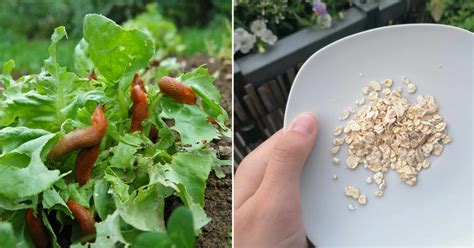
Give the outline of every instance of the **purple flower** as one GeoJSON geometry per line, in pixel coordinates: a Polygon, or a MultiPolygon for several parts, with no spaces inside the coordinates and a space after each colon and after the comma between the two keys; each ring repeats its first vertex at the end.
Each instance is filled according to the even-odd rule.
{"type": "Polygon", "coordinates": [[[313,2],[313,11],[318,15],[323,16],[321,15],[326,15],[327,13],[326,5],[322,2],[320,0],[316,0],[314,1],[313,2]]]}

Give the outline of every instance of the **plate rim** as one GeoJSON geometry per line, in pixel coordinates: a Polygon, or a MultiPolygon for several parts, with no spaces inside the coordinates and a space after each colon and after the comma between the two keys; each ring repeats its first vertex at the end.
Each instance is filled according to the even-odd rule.
{"type": "Polygon", "coordinates": [[[377,32],[388,29],[395,29],[407,27],[437,27],[460,31],[470,35],[474,39],[474,33],[464,29],[457,27],[449,25],[442,24],[422,23],[415,23],[413,24],[404,24],[388,26],[381,27],[363,31],[344,37],[333,42],[321,48],[315,52],[309,57],[305,61],[299,70],[294,80],[289,92],[286,106],[285,107],[285,113],[284,117],[283,130],[286,130],[289,124],[287,118],[288,109],[290,105],[289,103],[292,99],[294,94],[295,88],[298,82],[298,80],[301,76],[300,72],[304,70],[309,62],[314,57],[321,53],[325,50],[347,40],[355,38],[359,36],[364,35],[368,33],[377,32]]]}
{"type": "MultiPolygon", "coordinates": [[[[414,27],[418,28],[421,27],[430,27],[439,28],[447,30],[453,30],[460,33],[464,33],[466,35],[470,35],[473,42],[473,46],[472,53],[474,56],[474,33],[464,29],[457,27],[449,25],[442,24],[422,23],[415,23],[413,24],[404,24],[388,26],[381,27],[363,31],[344,37],[333,42],[319,49],[306,59],[302,66],[300,68],[294,80],[289,92],[287,102],[285,109],[284,121],[283,126],[283,130],[287,130],[289,125],[292,120],[288,120],[288,112],[290,107],[290,103],[295,97],[295,88],[298,87],[298,81],[301,76],[301,72],[307,67],[310,61],[321,53],[330,48],[348,40],[353,39],[366,34],[374,32],[378,32],[389,29],[411,28],[414,27]]],[[[310,242],[315,243],[307,234],[306,237],[310,242]]],[[[473,97],[470,101],[474,101],[473,97]]],[[[473,75],[474,77],[474,71],[472,71],[473,75]]],[[[474,195],[472,199],[474,202],[474,195]]],[[[474,144],[472,148],[474,150],[474,144]]],[[[474,218],[474,213],[472,217],[474,218]]],[[[471,124],[474,125],[474,122],[471,124]]]]}

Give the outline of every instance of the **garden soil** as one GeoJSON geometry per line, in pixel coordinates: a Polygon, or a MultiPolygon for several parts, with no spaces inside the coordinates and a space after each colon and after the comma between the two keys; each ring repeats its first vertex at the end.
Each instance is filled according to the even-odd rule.
{"type": "MultiPolygon", "coordinates": [[[[231,166],[225,166],[223,169],[226,178],[218,179],[212,170],[209,176],[205,194],[205,202],[204,209],[211,221],[207,225],[202,228],[202,234],[197,238],[196,247],[220,247],[231,247],[232,219],[232,173],[231,166]]],[[[221,103],[231,118],[232,112],[232,67],[230,63],[224,63],[223,61],[214,59],[202,55],[198,55],[192,58],[183,58],[179,60],[186,62],[186,66],[185,71],[189,71],[205,63],[211,74],[218,73],[215,83],[223,97],[221,103]]],[[[232,149],[231,138],[215,141],[212,144],[218,152],[219,159],[232,160],[232,149]]]]}

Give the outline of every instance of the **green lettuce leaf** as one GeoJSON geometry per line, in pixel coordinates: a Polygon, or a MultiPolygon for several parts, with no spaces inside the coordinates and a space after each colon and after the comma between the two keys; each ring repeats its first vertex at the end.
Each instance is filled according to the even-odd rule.
{"type": "Polygon", "coordinates": [[[105,171],[104,179],[108,181],[111,185],[112,192],[114,192],[115,193],[114,198],[119,197],[120,202],[127,202],[130,197],[129,190],[129,186],[123,182],[111,168],[107,168],[105,171]]]}
{"type": "Polygon", "coordinates": [[[112,82],[118,81],[122,76],[136,71],[147,66],[147,63],[154,54],[154,46],[153,41],[150,36],[136,29],[126,30],[121,27],[111,20],[103,16],[95,14],[88,14],[84,19],[83,30],[84,38],[89,45],[88,49],[90,57],[95,67],[99,73],[112,82]]]}
{"type": "Polygon", "coordinates": [[[178,184],[182,184],[187,192],[188,192],[192,200],[202,206],[204,205],[204,193],[208,176],[212,167],[213,162],[212,157],[209,152],[199,151],[184,153],[178,153],[173,156],[173,160],[169,170],[167,176],[172,181],[178,184]]]}
{"type": "Polygon", "coordinates": [[[8,222],[0,222],[0,242],[4,248],[15,248],[15,238],[12,225],[8,222]]]}
{"type": "Polygon", "coordinates": [[[215,78],[208,74],[208,70],[202,66],[191,72],[182,74],[182,75],[177,79],[190,86],[191,86],[196,93],[201,99],[205,112],[218,122],[221,127],[226,130],[228,129],[225,125],[225,123],[228,119],[228,115],[224,108],[220,104],[221,96],[217,89],[213,83],[215,78]]]}
{"type": "Polygon", "coordinates": [[[194,148],[200,148],[214,139],[219,137],[215,127],[208,122],[207,116],[198,106],[178,103],[168,98],[162,98],[161,102],[163,110],[161,116],[165,118],[175,119],[175,125],[170,128],[175,130],[179,133],[183,144],[192,146],[194,148]]]}
{"type": "Polygon", "coordinates": [[[89,74],[93,69],[93,64],[89,57],[88,44],[84,39],[81,39],[75,48],[74,53],[74,64],[76,73],[82,77],[87,77],[89,74]]]}
{"type": "Polygon", "coordinates": [[[173,244],[171,240],[168,236],[167,234],[159,232],[147,232],[140,234],[135,240],[133,244],[133,248],[172,248],[173,244]]]}
{"type": "Polygon", "coordinates": [[[110,160],[110,167],[125,169],[132,169],[133,164],[135,160],[135,154],[137,151],[139,147],[123,143],[120,143],[116,146],[111,148],[111,150],[113,154],[110,160]]]}
{"type": "MultiPolygon", "coordinates": [[[[0,80],[3,85],[3,87],[9,87],[12,83],[13,82],[14,84],[14,81],[11,75],[11,72],[15,66],[15,62],[13,60],[9,60],[3,64],[2,74],[0,74],[0,80]]],[[[0,95],[0,99],[2,99],[2,95],[0,95]]]]}
{"type": "Polygon", "coordinates": [[[126,241],[122,235],[120,223],[121,223],[121,217],[116,210],[114,213],[108,216],[105,220],[101,222],[96,224],[96,228],[97,232],[96,241],[92,245],[92,247],[98,247],[96,248],[107,247],[115,247],[118,242],[125,245],[130,245],[126,241]]]}
{"type": "Polygon", "coordinates": [[[194,222],[194,228],[196,232],[210,221],[203,209],[204,201],[204,193],[207,179],[212,167],[213,161],[212,154],[208,151],[196,151],[192,152],[175,154],[171,164],[162,166],[158,168],[154,167],[150,168],[150,183],[159,183],[165,186],[170,187],[177,191],[184,204],[188,207],[192,214],[194,222]]]}
{"type": "Polygon", "coordinates": [[[34,196],[15,199],[8,198],[1,195],[0,196],[0,209],[9,210],[19,210],[23,209],[34,208],[37,206],[38,200],[38,196],[36,195],[34,196]]]}
{"type": "Polygon", "coordinates": [[[117,196],[115,202],[118,211],[122,219],[127,223],[140,230],[147,231],[164,231],[164,199],[163,188],[158,185],[154,185],[147,188],[140,189],[134,192],[126,202],[122,202],[117,196]]]}
{"type": "Polygon", "coordinates": [[[4,67],[4,71],[8,74],[2,76],[2,81],[10,81],[4,87],[4,91],[1,93],[4,100],[0,102],[0,126],[6,126],[11,125],[18,119],[18,125],[34,128],[39,128],[50,131],[58,131],[62,123],[67,119],[76,117],[77,110],[85,106],[92,101],[94,102],[105,103],[106,99],[104,99],[102,92],[92,91],[95,87],[86,80],[80,80],[76,74],[67,71],[65,67],[61,67],[57,61],[56,54],[56,49],[57,43],[63,38],[68,36],[64,27],[58,27],[51,37],[51,44],[48,50],[50,55],[45,61],[45,65],[40,74],[21,77],[18,81],[4,79],[7,78],[12,65],[8,64],[4,67]]]}
{"type": "Polygon", "coordinates": [[[230,160],[221,160],[218,158],[217,157],[216,153],[212,153],[213,163],[213,169],[217,178],[224,178],[225,176],[224,172],[222,170],[222,166],[228,166],[232,165],[232,161],[230,160]]]}
{"type": "MultiPolygon", "coordinates": [[[[0,218],[3,220],[0,223],[9,223],[13,230],[13,238],[15,243],[14,247],[19,248],[27,248],[34,247],[32,243],[28,233],[25,226],[25,210],[21,210],[19,211],[15,211],[4,214],[0,213],[0,218]]],[[[9,233],[8,228],[10,227],[6,227],[4,233],[9,233]]],[[[1,244],[3,245],[3,241],[2,243],[1,244]]]]}
{"type": "Polygon", "coordinates": [[[42,211],[42,213],[41,218],[43,223],[47,230],[49,236],[51,237],[52,243],[53,248],[61,248],[58,243],[56,234],[55,234],[51,225],[45,212],[46,211],[42,211]]]}
{"type": "Polygon", "coordinates": [[[168,234],[171,240],[172,240],[176,247],[189,248],[193,248],[195,240],[193,226],[193,220],[192,215],[190,211],[184,207],[179,207],[174,210],[168,222],[167,228],[168,230],[168,234]]]}
{"type": "Polygon", "coordinates": [[[67,185],[66,193],[70,193],[68,199],[72,199],[73,200],[77,203],[85,207],[86,208],[91,208],[90,201],[93,195],[94,188],[92,187],[95,186],[91,183],[88,183],[83,186],[79,186],[79,184],[77,183],[72,183],[67,185]]]}
{"type": "Polygon", "coordinates": [[[68,215],[72,216],[72,212],[70,210],[67,206],[66,203],[59,193],[53,188],[49,188],[51,189],[44,190],[42,195],[43,199],[42,200],[42,204],[43,208],[48,209],[56,209],[68,214],[68,215]]]}
{"type": "Polygon", "coordinates": [[[53,183],[61,178],[58,170],[49,170],[42,161],[46,155],[44,148],[51,145],[51,141],[53,141],[57,138],[57,134],[47,133],[43,131],[31,130],[21,127],[15,128],[5,128],[0,131],[0,144],[6,144],[7,149],[2,148],[2,153],[0,156],[0,175],[2,175],[2,180],[0,180],[0,194],[7,198],[14,199],[26,197],[35,195],[51,187],[53,183]],[[11,142],[14,138],[25,142],[21,144],[11,142]],[[34,137],[41,133],[45,135],[34,137]]]}
{"type": "Polygon", "coordinates": [[[186,248],[190,248],[194,247],[195,237],[193,227],[193,219],[191,211],[184,207],[180,206],[174,210],[169,219],[167,226],[167,233],[157,232],[147,232],[143,233],[137,237],[132,247],[139,248],[169,248],[173,247],[186,248]]]}
{"type": "Polygon", "coordinates": [[[98,214],[101,219],[105,219],[106,217],[114,212],[116,208],[115,207],[114,200],[112,194],[109,193],[110,186],[107,181],[103,180],[100,180],[95,183],[93,196],[95,208],[98,214]]]}

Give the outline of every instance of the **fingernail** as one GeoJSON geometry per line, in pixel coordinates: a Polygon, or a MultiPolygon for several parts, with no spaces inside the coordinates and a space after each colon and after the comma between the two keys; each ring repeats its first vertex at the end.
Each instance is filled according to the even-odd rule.
{"type": "Polygon", "coordinates": [[[311,134],[315,131],[317,122],[316,117],[313,113],[307,112],[309,113],[304,113],[300,115],[294,120],[290,126],[290,130],[298,132],[306,135],[310,135],[311,134]]]}

